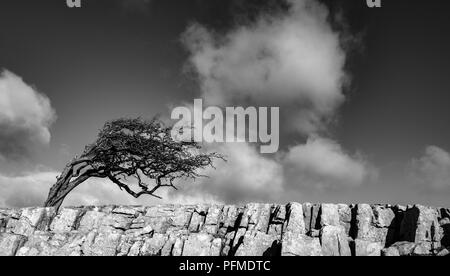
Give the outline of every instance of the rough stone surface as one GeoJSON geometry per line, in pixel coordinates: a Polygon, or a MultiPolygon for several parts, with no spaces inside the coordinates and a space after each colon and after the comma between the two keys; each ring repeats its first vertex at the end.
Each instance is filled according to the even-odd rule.
{"type": "Polygon", "coordinates": [[[381,256],[381,254],[383,247],[381,243],[364,240],[357,239],[354,241],[355,251],[355,256],[381,256]]]}
{"type": "Polygon", "coordinates": [[[346,236],[346,231],[344,227],[340,226],[325,226],[322,230],[321,239],[322,251],[325,256],[351,256],[351,252],[350,248],[349,239],[347,235],[346,236]]]}
{"type": "MultiPolygon", "coordinates": [[[[398,242],[394,244],[390,247],[382,250],[384,251],[382,252],[384,256],[429,256],[432,249],[429,244],[430,243],[424,242],[418,243],[418,244],[411,242],[407,242],[403,241],[405,242],[398,242]]],[[[441,251],[436,253],[436,255],[440,255],[443,251],[445,253],[446,248],[441,251]]]]}
{"type": "Polygon", "coordinates": [[[5,256],[166,256],[377,256],[444,256],[450,254],[450,210],[415,205],[406,207],[402,206],[358,204],[357,205],[333,204],[290,203],[286,205],[268,204],[248,204],[244,206],[222,205],[203,205],[181,206],[174,205],[154,206],[115,206],[64,208],[57,213],[50,208],[0,209],[0,255],[5,256]]]}

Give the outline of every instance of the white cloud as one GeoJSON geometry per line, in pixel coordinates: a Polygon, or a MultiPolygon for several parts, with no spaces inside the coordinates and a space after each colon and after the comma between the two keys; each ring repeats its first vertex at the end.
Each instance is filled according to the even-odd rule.
{"type": "Polygon", "coordinates": [[[343,102],[342,88],[347,78],[344,69],[346,54],[340,43],[340,34],[332,29],[328,21],[328,9],[316,0],[290,0],[292,7],[288,13],[280,16],[263,15],[256,23],[238,27],[225,34],[218,34],[198,24],[191,25],[183,36],[183,41],[191,53],[190,62],[199,79],[204,98],[209,104],[222,105],[236,102],[257,105],[267,104],[284,107],[285,111],[289,110],[289,116],[296,124],[296,129],[307,135],[324,127],[323,123],[333,117],[337,107],[343,102]]]}
{"type": "MultiPolygon", "coordinates": [[[[276,201],[282,196],[283,190],[283,170],[282,165],[276,160],[269,157],[265,157],[259,153],[259,146],[250,144],[245,142],[221,143],[205,143],[202,144],[204,152],[216,152],[224,155],[227,161],[215,160],[214,164],[215,168],[210,168],[200,171],[201,174],[207,176],[207,178],[199,178],[195,181],[184,182],[180,181],[181,193],[190,196],[198,197],[205,196],[219,202],[232,203],[240,203],[252,201],[276,201]]],[[[231,130],[227,128],[223,132],[226,137],[242,137],[243,133],[227,132],[231,130]]],[[[214,140],[214,138],[222,138],[222,134],[214,133],[203,133],[210,140],[214,140]]],[[[197,107],[188,103],[184,105],[190,112],[192,117],[197,107]]],[[[181,119],[181,125],[186,126],[192,123],[181,119]]]]}
{"type": "Polygon", "coordinates": [[[279,106],[282,118],[281,127],[288,131],[293,131],[310,138],[306,144],[296,145],[275,158],[259,155],[249,144],[232,144],[211,146],[214,150],[222,153],[229,157],[229,162],[224,166],[218,165],[218,171],[209,173],[210,178],[194,187],[192,191],[213,194],[228,202],[269,200],[273,201],[282,198],[293,189],[297,192],[306,187],[326,189],[350,188],[361,185],[375,172],[362,157],[352,156],[345,152],[337,142],[319,137],[322,130],[326,130],[328,122],[334,119],[338,108],[345,99],[342,91],[349,78],[344,69],[346,58],[346,50],[342,45],[343,35],[333,28],[328,20],[329,12],[326,6],[315,0],[288,0],[291,6],[287,13],[274,15],[265,14],[253,23],[239,26],[225,33],[218,33],[198,24],[191,25],[183,35],[183,42],[190,52],[189,65],[197,75],[203,98],[206,104],[224,106],[237,105],[260,106],[279,106]]]}
{"type": "MultiPolygon", "coordinates": [[[[212,169],[201,172],[209,177],[184,186],[182,193],[193,195],[207,195],[212,196],[223,202],[232,203],[255,201],[273,202],[282,200],[292,191],[303,193],[307,187],[319,190],[341,189],[358,187],[377,176],[377,171],[362,156],[349,154],[335,141],[317,136],[311,136],[305,144],[300,144],[290,148],[285,152],[281,152],[274,157],[258,154],[257,147],[246,143],[204,143],[205,150],[211,152],[218,152],[226,156],[229,162],[223,163],[219,160],[215,163],[217,170],[212,169]]],[[[193,113],[195,108],[191,105],[186,106],[193,113]]]]}
{"type": "Polygon", "coordinates": [[[275,201],[279,199],[283,190],[283,172],[282,167],[277,161],[261,156],[255,148],[245,143],[234,143],[232,144],[220,144],[210,145],[209,150],[220,152],[226,156],[228,162],[218,161],[215,164],[217,169],[211,169],[201,172],[209,177],[207,178],[199,178],[194,183],[185,184],[181,193],[185,193],[196,196],[201,195],[207,195],[214,196],[217,201],[229,203],[239,203],[253,201],[275,201]]]}
{"type": "Polygon", "coordinates": [[[409,174],[417,184],[419,184],[424,188],[439,191],[450,188],[450,153],[436,146],[428,146],[426,149],[424,154],[421,158],[413,160],[411,165],[409,169],[409,174]]]}
{"type": "Polygon", "coordinates": [[[8,71],[3,71],[0,75],[0,154],[6,158],[17,159],[26,156],[34,151],[35,147],[49,144],[51,136],[49,128],[55,120],[56,116],[49,99],[34,88],[27,84],[18,76],[8,71]]]}
{"type": "Polygon", "coordinates": [[[318,138],[310,138],[305,145],[299,145],[290,149],[283,160],[287,182],[290,187],[298,189],[302,187],[315,187],[321,189],[329,188],[333,189],[357,187],[361,185],[372,176],[374,172],[370,165],[361,157],[350,155],[343,150],[339,144],[332,140],[316,137],[318,138]]]}
{"type": "Polygon", "coordinates": [[[212,169],[204,172],[210,178],[201,179],[189,184],[185,183],[181,193],[195,196],[202,195],[213,196],[219,201],[229,203],[256,202],[279,202],[293,194],[315,191],[329,191],[359,187],[376,178],[379,174],[363,156],[347,154],[337,142],[323,138],[316,137],[309,139],[307,143],[290,148],[287,152],[282,152],[274,158],[262,156],[254,147],[246,143],[226,144],[209,144],[207,150],[223,153],[229,161],[223,165],[219,160],[216,171],[212,169]]]}

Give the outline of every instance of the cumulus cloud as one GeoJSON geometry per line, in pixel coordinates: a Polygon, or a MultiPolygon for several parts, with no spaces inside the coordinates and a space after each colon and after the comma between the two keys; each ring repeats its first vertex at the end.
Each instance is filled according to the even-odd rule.
{"type": "Polygon", "coordinates": [[[377,170],[362,156],[358,154],[351,155],[347,152],[336,142],[329,139],[317,137],[310,137],[306,144],[296,145],[285,152],[281,152],[274,158],[261,155],[252,145],[245,143],[209,144],[207,150],[223,153],[227,158],[227,163],[217,163],[217,168],[202,172],[209,178],[202,178],[192,183],[183,183],[181,193],[193,196],[205,195],[214,197],[219,202],[233,203],[254,202],[278,202],[288,198],[291,192],[298,193],[319,191],[331,191],[358,187],[379,176],[377,170]]]}
{"type": "Polygon", "coordinates": [[[222,153],[229,157],[228,163],[209,173],[210,178],[191,187],[193,193],[207,193],[216,195],[225,202],[258,201],[277,201],[293,190],[297,192],[303,188],[337,189],[355,187],[361,185],[371,176],[374,171],[366,160],[360,156],[352,156],[333,140],[321,138],[330,121],[334,120],[338,108],[345,100],[343,89],[348,84],[349,76],[344,69],[347,53],[342,41],[349,38],[331,26],[328,8],[316,0],[288,0],[289,8],[286,12],[262,13],[257,20],[238,25],[224,33],[217,32],[199,24],[191,24],[182,36],[182,41],[190,53],[188,66],[196,75],[206,105],[229,106],[280,106],[282,131],[294,132],[309,140],[306,144],[297,144],[273,157],[260,155],[250,144],[208,145],[211,149],[222,153]]]}
{"type": "Polygon", "coordinates": [[[409,169],[409,174],[413,179],[414,183],[421,185],[423,188],[438,191],[444,190],[450,188],[450,153],[441,148],[434,146],[428,146],[425,150],[424,155],[420,158],[413,160],[409,169]]]}
{"type": "Polygon", "coordinates": [[[255,148],[246,143],[236,143],[234,144],[222,144],[213,146],[214,151],[220,152],[226,155],[227,162],[218,161],[216,164],[217,169],[210,169],[202,173],[208,176],[208,178],[201,178],[192,183],[188,184],[183,188],[182,193],[195,196],[204,195],[210,195],[215,197],[216,201],[230,203],[239,203],[253,201],[275,201],[279,199],[283,190],[283,168],[277,161],[261,156],[255,148]]]}
{"type": "Polygon", "coordinates": [[[198,76],[204,99],[210,104],[221,105],[238,102],[241,104],[245,102],[255,105],[263,105],[268,104],[283,107],[290,119],[294,118],[297,130],[307,134],[318,131],[332,117],[337,108],[344,100],[342,89],[348,76],[344,70],[346,53],[341,44],[341,34],[333,30],[328,20],[328,9],[316,0],[289,0],[291,7],[287,13],[282,15],[263,14],[256,22],[238,27],[224,34],[217,33],[199,24],[192,24],[184,34],[183,41],[191,54],[189,63],[198,76]]]}
{"type": "Polygon", "coordinates": [[[55,120],[56,116],[49,99],[34,88],[26,83],[18,76],[8,71],[4,71],[0,73],[0,156],[3,155],[3,158],[16,160],[25,157],[34,151],[37,146],[47,145],[50,141],[50,127],[55,120]]]}
{"type": "Polygon", "coordinates": [[[302,145],[298,145],[290,149],[283,160],[287,182],[289,186],[293,188],[302,187],[313,187],[321,189],[330,188],[334,189],[346,187],[349,188],[360,186],[366,180],[375,173],[369,164],[360,156],[352,156],[345,152],[339,144],[332,140],[317,137],[315,138],[310,138],[306,144],[302,145]]]}

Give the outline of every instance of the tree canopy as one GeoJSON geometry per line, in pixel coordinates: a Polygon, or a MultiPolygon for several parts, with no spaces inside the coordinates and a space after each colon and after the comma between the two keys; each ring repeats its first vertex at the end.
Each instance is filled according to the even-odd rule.
{"type": "Polygon", "coordinates": [[[224,159],[223,155],[216,153],[203,153],[200,144],[193,141],[175,141],[171,135],[172,127],[167,127],[157,119],[148,121],[140,118],[132,119],[121,119],[107,122],[100,131],[95,142],[87,146],[82,154],[68,163],[50,191],[44,206],[59,208],[66,197],[72,190],[90,178],[103,178],[108,179],[122,190],[136,198],[146,195],[161,198],[154,193],[159,189],[165,187],[177,189],[174,183],[175,179],[201,177],[199,170],[209,167],[214,167],[213,163],[215,159],[224,159]]]}

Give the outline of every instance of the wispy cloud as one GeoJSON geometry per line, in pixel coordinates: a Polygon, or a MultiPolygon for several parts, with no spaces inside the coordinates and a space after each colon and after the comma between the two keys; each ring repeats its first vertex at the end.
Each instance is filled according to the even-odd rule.
{"type": "Polygon", "coordinates": [[[443,149],[436,146],[428,146],[425,150],[425,152],[423,156],[412,161],[408,169],[408,174],[414,183],[420,185],[424,190],[440,191],[450,189],[450,153],[443,149]]]}

